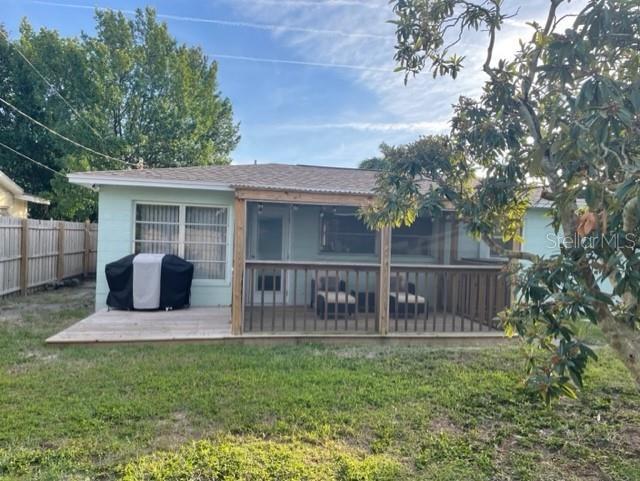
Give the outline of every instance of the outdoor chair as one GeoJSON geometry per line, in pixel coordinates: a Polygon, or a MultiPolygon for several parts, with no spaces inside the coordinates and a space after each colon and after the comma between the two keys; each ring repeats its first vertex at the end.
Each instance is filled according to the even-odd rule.
{"type": "Polygon", "coordinates": [[[392,275],[390,281],[390,298],[389,307],[391,315],[400,316],[413,316],[425,314],[427,308],[427,304],[425,298],[417,294],[415,284],[407,281],[402,274],[392,275]]]}
{"type": "Polygon", "coordinates": [[[356,299],[354,295],[346,292],[346,286],[344,281],[335,276],[330,276],[326,277],[319,277],[317,284],[314,278],[311,282],[311,307],[314,308],[314,300],[317,316],[324,317],[326,312],[327,317],[333,317],[337,315],[345,315],[349,316],[354,314],[356,306],[356,299]]]}

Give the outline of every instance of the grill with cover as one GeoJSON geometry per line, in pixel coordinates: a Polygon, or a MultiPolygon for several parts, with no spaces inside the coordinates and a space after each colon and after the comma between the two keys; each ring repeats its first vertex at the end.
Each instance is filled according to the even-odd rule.
{"type": "Polygon", "coordinates": [[[190,303],[190,292],[194,269],[193,264],[175,255],[151,254],[134,254],[122,258],[106,265],[105,272],[109,289],[107,304],[110,308],[119,309],[176,309],[188,307],[190,303]]]}

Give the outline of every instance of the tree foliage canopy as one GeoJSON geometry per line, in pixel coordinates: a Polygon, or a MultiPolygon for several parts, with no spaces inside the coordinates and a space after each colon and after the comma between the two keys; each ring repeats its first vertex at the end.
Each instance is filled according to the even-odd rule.
{"type": "Polygon", "coordinates": [[[640,334],[638,330],[640,279],[640,64],[640,4],[631,1],[589,0],[579,14],[565,17],[566,0],[548,0],[544,24],[531,23],[532,35],[511,59],[494,59],[495,42],[509,13],[503,12],[501,0],[395,0],[397,36],[396,59],[407,80],[427,69],[435,76],[462,76],[465,59],[454,52],[460,39],[470,32],[487,32],[486,55],[482,69],[487,78],[480,98],[461,97],[454,108],[450,134],[445,137],[427,137],[399,150],[380,177],[378,186],[379,202],[363,214],[371,225],[411,223],[415,216],[438,207],[444,200],[455,205],[459,217],[474,234],[492,243],[491,233],[497,229],[507,240],[518,236],[534,189],[541,189],[543,197],[551,202],[550,220],[561,240],[560,253],[541,256],[523,251],[505,251],[518,286],[517,300],[502,316],[507,330],[517,333],[537,349],[531,356],[528,385],[547,400],[562,394],[574,396],[576,387],[580,387],[586,363],[596,355],[574,335],[568,323],[578,318],[597,323],[640,383],[640,334]],[[426,193],[418,190],[419,179],[426,177],[439,181],[440,186],[426,193]],[[600,288],[606,280],[612,284],[612,290],[600,288]]]}
{"type": "MultiPolygon", "coordinates": [[[[32,117],[62,134],[91,148],[134,165],[141,162],[145,167],[168,167],[229,162],[230,153],[239,141],[238,125],[234,124],[231,103],[218,92],[216,63],[209,60],[200,49],[179,45],[169,32],[166,25],[158,22],[154,10],[137,10],[135,17],[128,20],[122,13],[102,10],[96,12],[96,36],[84,34],[77,38],[62,38],[56,31],[45,29],[34,31],[25,19],[21,25],[19,38],[10,42],[5,31],[0,36],[0,96],[32,117]],[[47,80],[42,78],[20,55],[25,56],[47,80]]],[[[127,168],[126,164],[99,157],[75,147],[4,106],[0,110],[0,141],[60,172],[127,168]]],[[[52,206],[48,214],[56,217],[82,219],[96,215],[95,197],[88,191],[69,184],[63,178],[0,148],[0,167],[27,190],[51,198],[52,206]]]]}

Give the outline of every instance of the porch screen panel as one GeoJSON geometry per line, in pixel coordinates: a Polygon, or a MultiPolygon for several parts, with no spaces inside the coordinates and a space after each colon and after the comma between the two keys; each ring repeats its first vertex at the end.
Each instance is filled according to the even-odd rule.
{"type": "Polygon", "coordinates": [[[429,217],[418,218],[411,226],[405,226],[392,229],[391,249],[392,255],[399,255],[430,256],[434,256],[434,246],[441,240],[433,235],[433,222],[429,217]]]}
{"type": "Polygon", "coordinates": [[[186,206],[185,211],[185,231],[184,256],[188,261],[193,263],[195,268],[194,277],[205,279],[224,279],[226,274],[227,216],[227,208],[221,208],[186,206]]]}
{"type": "Polygon", "coordinates": [[[179,237],[180,226],[179,211],[179,206],[146,204],[136,204],[136,211],[135,240],[135,253],[162,253],[179,255],[180,246],[179,237]]]}

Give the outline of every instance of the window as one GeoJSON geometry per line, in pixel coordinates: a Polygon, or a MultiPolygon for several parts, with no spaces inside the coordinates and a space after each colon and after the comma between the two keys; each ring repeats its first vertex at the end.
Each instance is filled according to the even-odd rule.
{"type": "Polygon", "coordinates": [[[375,254],[376,235],[374,231],[369,230],[367,226],[356,216],[355,212],[342,213],[334,212],[331,213],[321,212],[321,251],[329,253],[340,253],[371,254],[375,254]]]}
{"type": "Polygon", "coordinates": [[[392,229],[391,246],[392,255],[432,256],[434,243],[437,241],[433,236],[433,221],[429,218],[418,218],[411,226],[392,229]]]}
{"type": "Polygon", "coordinates": [[[194,279],[225,279],[227,259],[227,208],[176,205],[136,204],[135,235],[134,253],[163,253],[179,255],[194,264],[194,279]]]}

